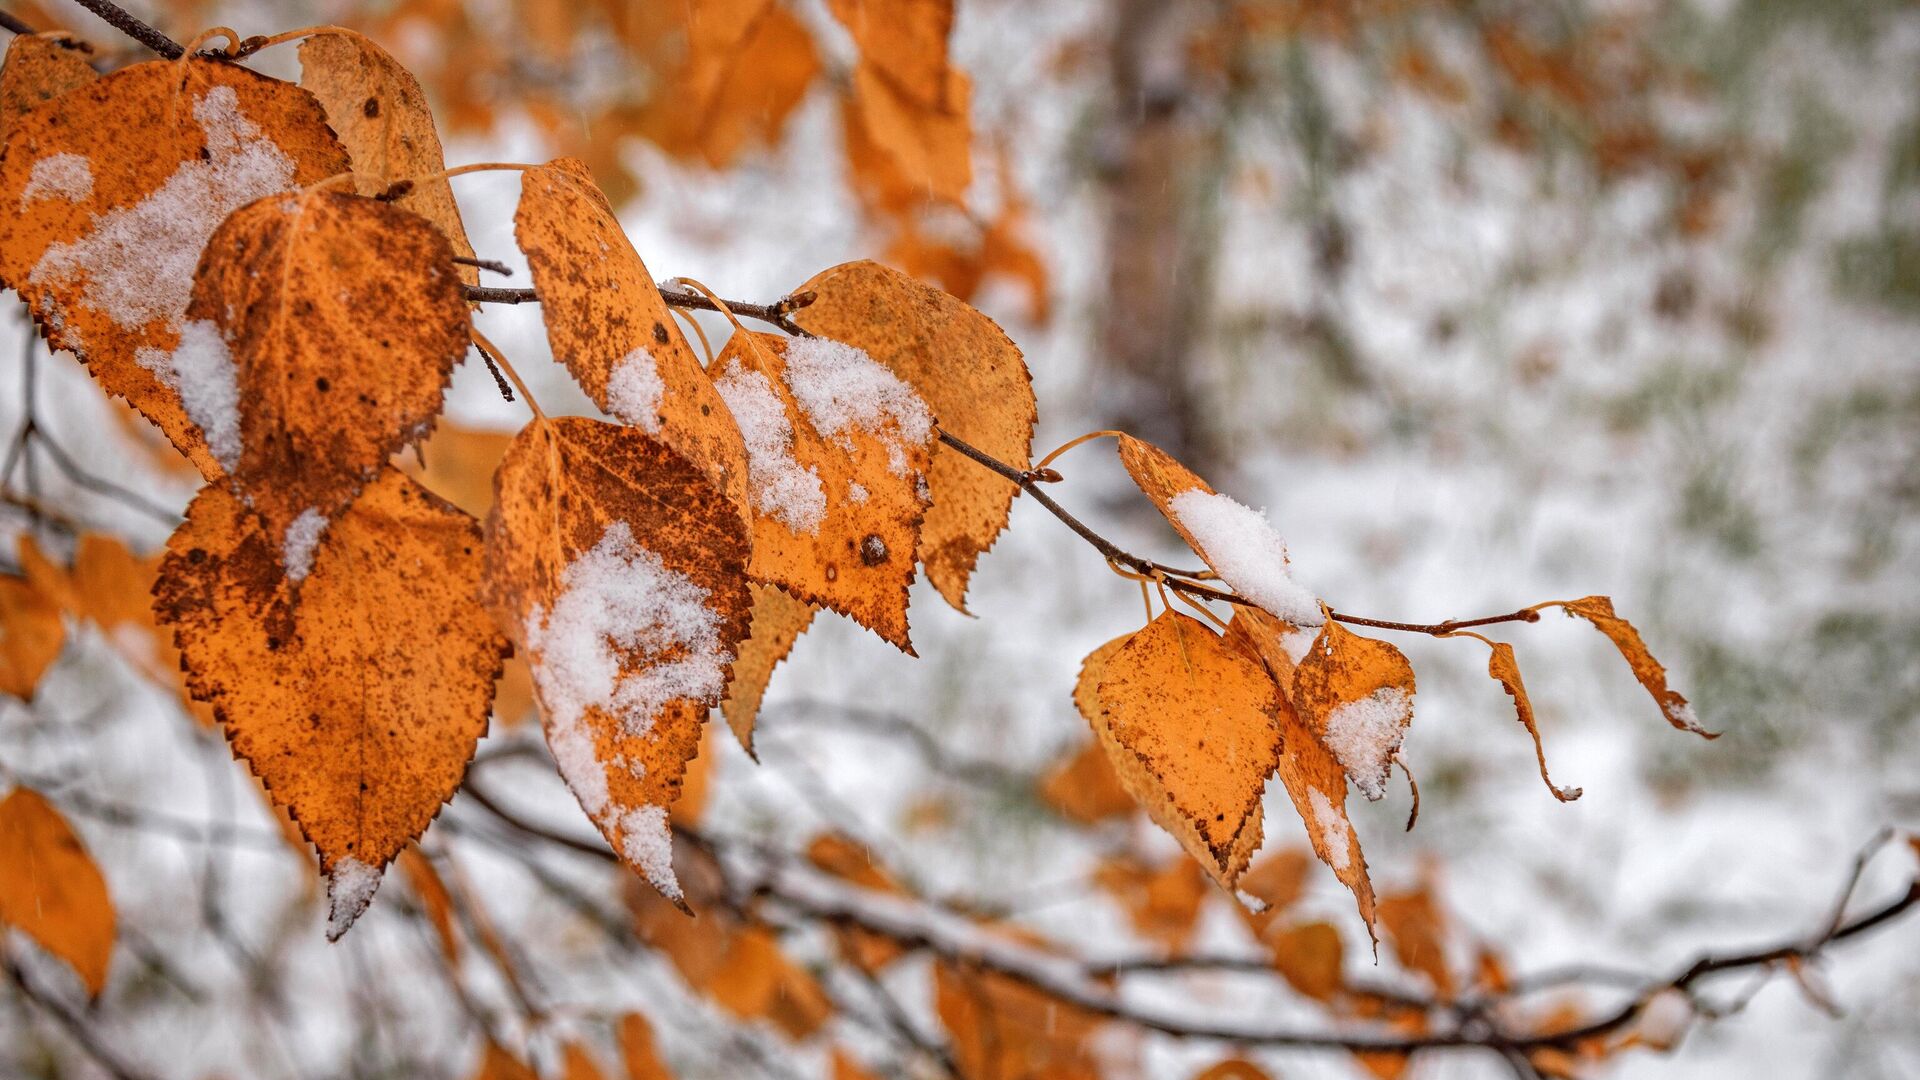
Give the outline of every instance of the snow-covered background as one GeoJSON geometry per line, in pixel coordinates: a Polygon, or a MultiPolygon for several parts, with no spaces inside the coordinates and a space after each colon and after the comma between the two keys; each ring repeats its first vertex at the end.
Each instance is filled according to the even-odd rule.
{"type": "MultiPolygon", "coordinates": [[[[1365,49],[1308,35],[1265,58],[1288,75],[1235,122],[1216,283],[1192,355],[1233,466],[1218,486],[1268,513],[1288,539],[1298,576],[1342,611],[1418,622],[1493,613],[1544,600],[1610,593],[1722,739],[1710,744],[1671,730],[1600,635],[1558,616],[1513,631],[1557,783],[1585,788],[1575,804],[1553,801],[1476,642],[1397,639],[1419,670],[1418,712],[1404,753],[1422,782],[1420,826],[1404,834],[1405,789],[1354,807],[1377,887],[1390,892],[1433,872],[1450,911],[1523,973],[1583,962],[1665,972],[1703,948],[1767,942],[1818,929],[1856,851],[1879,827],[1920,825],[1920,19],[1909,7],[1707,3],[1602,5],[1711,74],[1695,91],[1652,104],[1666,125],[1739,147],[1717,181],[1710,229],[1677,231],[1670,176],[1597,176],[1571,153],[1492,140],[1471,112],[1383,75],[1365,49]],[[1333,167],[1304,150],[1308,111],[1342,148],[1333,167]],[[1331,219],[1345,236],[1337,274],[1315,244],[1331,219]]],[[[311,867],[293,857],[218,735],[200,731],[94,637],[68,649],[34,706],[0,705],[0,763],[68,809],[105,870],[123,925],[100,1030],[129,1057],[165,1076],[465,1076],[475,1038],[393,880],[341,945],[325,945],[311,867]]],[[[1088,875],[1098,856],[1125,845],[1166,857],[1176,845],[1147,825],[1086,835],[1060,827],[1022,783],[1087,738],[1068,695],[1083,655],[1140,622],[1139,592],[1029,500],[1018,501],[960,616],[923,585],[914,590],[916,661],[838,618],[822,617],[776,676],[760,723],[760,764],[719,738],[709,825],[797,847],[827,826],[849,833],[929,895],[964,899],[1106,956],[1146,949],[1088,875]],[[901,724],[977,770],[942,775],[901,724]]],[[[1085,132],[1106,83],[1056,57],[1063,43],[1100,32],[1103,4],[961,0],[953,54],[974,79],[976,122],[1006,137],[1056,299],[1052,321],[1036,326],[1015,290],[991,286],[977,301],[1024,349],[1036,383],[1042,449],[1108,423],[1099,402],[1103,222],[1085,132]]],[[[653,273],[694,277],[728,297],[770,301],[832,263],[876,252],[844,179],[833,100],[815,92],[773,148],[721,173],[675,163],[639,140],[621,147],[641,190],[621,215],[653,273]]],[[[1628,1077],[1920,1077],[1920,920],[1838,948],[1822,972],[1843,1015],[1824,1016],[1787,977],[1775,977],[1739,1015],[1696,1029],[1672,1056],[1629,1051],[1598,1071],[1628,1077]]],[[[458,799],[439,821],[555,1018],[532,1044],[550,1062],[554,1038],[635,1006],[650,1014],[683,1077],[738,1075],[738,1046],[657,957],[610,954],[573,908],[461,829],[478,819],[458,799]]],[[[143,457],[74,363],[41,359],[41,422],[91,470],[181,506],[192,487],[143,457]]],[[[1065,456],[1057,497],[1131,550],[1179,562],[1173,536],[1139,501],[1103,442],[1065,456]]],[[[529,375],[543,403],[583,402],[547,353],[537,309],[488,308],[479,324],[529,375]]],[[[524,272],[510,226],[518,176],[484,173],[455,181],[475,250],[524,272]]],[[[0,1072],[90,1076],[56,1031],[13,1004],[0,1014],[0,1072]]],[[[493,788],[584,836],[588,825],[545,765],[517,760],[489,766],[493,788]]],[[[1115,1047],[1114,1076],[1186,1078],[1223,1051],[1150,1038],[1115,1047]]],[[[1166,1002],[1230,1015],[1315,1017],[1299,999],[1167,983],[1166,1002]]],[[[537,126],[507,112],[491,137],[451,139],[448,163],[549,156],[537,126]]],[[[450,416],[509,431],[525,420],[472,362],[457,375],[450,416]]],[[[151,547],[166,529],[42,475],[52,499],[151,547]]],[[[1349,896],[1318,870],[1306,906],[1342,927],[1354,972],[1371,967],[1349,896]]],[[[237,5],[205,13],[248,34],[328,19],[325,7],[237,5]]],[[[1345,1054],[1256,1054],[1285,1077],[1360,1076],[1345,1054]]],[[[749,1034],[766,1072],[815,1076],[824,1054],[749,1034]]],[[[1215,951],[1247,947],[1222,895],[1208,899],[1200,939],[1215,951]]],[[[1913,871],[1904,848],[1869,866],[1858,902],[1881,900],[1913,871]]],[[[1503,1076],[1492,1057],[1438,1055],[1415,1064],[1422,1077],[1503,1076]]],[[[1278,786],[1267,798],[1269,849],[1304,841],[1278,786]]],[[[596,865],[559,869],[613,911],[619,885],[596,865]]],[[[1431,47],[1472,79],[1470,43],[1441,31],[1431,47]]],[[[533,739],[531,726],[498,727],[481,754],[533,739]]],[[[847,44],[831,18],[803,5],[822,40],[847,44]]],[[[473,963],[482,999],[503,997],[473,963]]],[[[290,52],[257,66],[291,75],[290,52]]],[[[922,970],[896,976],[909,1001],[922,970]]]]}

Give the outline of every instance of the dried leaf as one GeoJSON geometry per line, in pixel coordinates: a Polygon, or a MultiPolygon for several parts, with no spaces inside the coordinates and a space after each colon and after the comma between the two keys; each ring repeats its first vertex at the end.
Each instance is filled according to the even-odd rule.
{"type": "MultiPolygon", "coordinates": [[[[809,861],[821,870],[868,890],[899,896],[908,894],[898,881],[873,859],[871,851],[865,846],[837,833],[826,833],[818,836],[809,844],[806,854],[809,861]]],[[[841,951],[854,964],[866,971],[877,971],[904,953],[905,949],[891,938],[853,926],[835,927],[841,951]]]]}
{"type": "Polygon", "coordinates": [[[972,1080],[1022,1080],[1044,1077],[1048,1080],[1099,1080],[1102,1071],[1088,1043],[1099,1028],[1097,1018],[1008,977],[937,961],[933,967],[936,1012],[949,1035],[959,1075],[972,1080]]]}
{"type": "Polygon", "coordinates": [[[1409,892],[1380,897],[1379,921],[1383,936],[1403,968],[1425,975],[1442,1001],[1454,997],[1456,985],[1447,957],[1448,922],[1427,886],[1409,892]]]}
{"type": "Polygon", "coordinates": [[[127,398],[212,480],[222,471],[196,421],[217,422],[224,409],[218,378],[193,376],[196,418],[181,400],[181,375],[167,362],[180,344],[196,267],[207,240],[230,212],[257,199],[345,171],[349,163],[311,94],[231,63],[194,58],[135,65],[65,93],[13,124],[0,163],[0,205],[22,207],[0,240],[0,280],[21,292],[53,347],[74,351],[111,395],[127,398]]]}
{"type": "Polygon", "coordinates": [[[652,1026],[644,1016],[638,1013],[627,1013],[620,1020],[617,1032],[624,1066],[629,1080],[674,1080],[672,1072],[661,1062],[657,1051],[652,1026]]]}
{"type": "Polygon", "coordinates": [[[1097,688],[1102,720],[1095,728],[1125,783],[1153,819],[1176,838],[1226,887],[1231,888],[1261,840],[1261,799],[1267,779],[1280,762],[1280,731],[1276,724],[1277,694],[1263,667],[1228,646],[1201,621],[1168,610],[1108,658],[1097,688]]]}
{"type": "Polygon", "coordinates": [[[1131,814],[1137,805],[1121,781],[1107,753],[1097,739],[1064,758],[1045,774],[1038,787],[1040,798],[1069,820],[1088,825],[1110,818],[1131,814]]]}
{"type": "Polygon", "coordinates": [[[256,201],[232,213],[209,240],[196,277],[180,347],[167,361],[189,393],[188,405],[222,379],[226,396],[196,413],[213,453],[276,538],[283,538],[283,565],[297,584],[319,530],[405,445],[422,437],[437,414],[454,365],[468,350],[468,313],[445,236],[416,214],[376,200],[319,189],[256,201]]]}
{"type": "Polygon", "coordinates": [[[539,1080],[538,1075],[532,1068],[502,1048],[489,1038],[484,1046],[482,1057],[471,1080],[539,1080]]]}
{"type": "Polygon", "coordinates": [[[808,628],[818,607],[793,598],[777,587],[753,583],[750,587],[752,600],[750,636],[741,645],[733,669],[733,679],[720,708],[741,746],[752,756],[756,717],[764,694],[774,670],[786,657],[801,634],[808,628]]]}
{"type": "Polygon", "coordinates": [[[1611,640],[1632,669],[1635,676],[1654,698],[1669,723],[1677,729],[1691,732],[1708,739],[1719,738],[1719,733],[1709,731],[1701,726],[1686,698],[1668,686],[1664,667],[1654,658],[1631,623],[1616,615],[1610,597],[1590,596],[1559,604],[1571,615],[1584,618],[1611,640]]]}
{"type": "Polygon", "coordinates": [[[64,645],[65,629],[58,602],[25,578],[0,574],[0,692],[29,701],[41,677],[59,656],[64,645]]]}
{"type": "Polygon", "coordinates": [[[471,518],[389,469],[328,526],[298,593],[279,570],[280,545],[222,484],[204,487],[169,542],[155,594],[155,613],[174,628],[195,696],[212,704],[233,746],[318,851],[332,900],[329,937],[342,935],[368,904],[385,867],[409,841],[419,836],[460,784],[477,741],[485,731],[489,700],[507,648],[477,598],[483,586],[479,531],[471,518]]]}
{"type": "Polygon", "coordinates": [[[856,348],[823,339],[736,332],[715,362],[718,389],[746,438],[754,538],[750,575],[758,582],[779,586],[794,598],[842,612],[912,655],[907,616],[908,588],[915,574],[914,557],[928,500],[926,477],[934,435],[933,418],[912,388],[856,348]]]}
{"type": "Polygon", "coordinates": [[[1257,910],[1250,905],[1244,909],[1246,914],[1272,916],[1282,914],[1294,905],[1305,894],[1307,874],[1312,865],[1313,856],[1299,848],[1289,847],[1270,853],[1251,865],[1235,885],[1243,900],[1249,897],[1258,904],[1257,910]]]}
{"type": "Polygon", "coordinates": [[[430,490],[476,518],[484,519],[493,506],[493,476],[513,437],[512,432],[467,427],[442,418],[436,422],[433,433],[418,447],[420,456],[406,455],[399,460],[403,470],[430,490]]]}
{"type": "Polygon", "coordinates": [[[61,33],[16,35],[8,46],[4,63],[0,68],[0,140],[10,134],[17,121],[34,108],[70,90],[97,80],[99,76],[91,65],[94,52],[90,45],[61,33]]]}
{"type": "Polygon", "coordinates": [[[696,754],[707,709],[723,697],[729,667],[746,632],[750,600],[745,581],[749,537],[735,507],[694,464],[640,430],[579,418],[533,421],[515,439],[500,466],[487,535],[489,578],[496,615],[532,664],[547,740],[563,779],[616,852],[665,896],[679,901],[683,893],[673,874],[667,812],[678,796],[688,761],[696,754]]]}
{"type": "Polygon", "coordinates": [[[943,111],[950,111],[948,44],[954,18],[953,0],[905,0],[901,3],[878,0],[829,0],[830,11],[852,36],[862,59],[906,96],[923,106],[943,111]]]}
{"type": "MultiPolygon", "coordinates": [[[[1030,374],[1018,349],[992,321],[968,305],[879,264],[860,260],[818,273],[795,292],[815,294],[814,302],[794,314],[794,321],[812,333],[859,347],[915,388],[933,411],[942,430],[1011,466],[1027,468],[1036,414],[1030,374]]],[[[963,611],[967,584],[977,561],[1004,529],[1016,487],[947,446],[938,447],[927,477],[932,503],[922,527],[918,556],[931,582],[952,606],[963,611]]]]}
{"type": "MultiPolygon", "coordinates": [[[[409,189],[394,202],[431,222],[445,236],[456,256],[473,256],[449,182],[438,174],[446,169],[442,147],[424,91],[417,79],[379,45],[357,32],[336,30],[307,37],[298,48],[302,71],[300,84],[320,101],[330,125],[351,156],[356,191],[362,195],[380,195],[397,181],[411,181],[409,189]]],[[[477,284],[477,268],[459,265],[455,271],[466,284],[477,284]]]]}
{"type": "Polygon", "coordinates": [[[889,183],[921,190],[927,198],[961,206],[972,179],[970,102],[971,82],[957,67],[947,70],[944,107],[931,107],[906,94],[873,63],[864,57],[853,71],[851,109],[862,131],[855,139],[871,147],[899,179],[889,183]]]}
{"type": "Polygon", "coordinates": [[[105,987],[116,930],[115,912],[103,877],[83,843],[60,812],[38,792],[19,786],[0,802],[0,924],[14,926],[72,967],[95,998],[105,987]]]}
{"type": "Polygon", "coordinates": [[[598,408],[664,442],[697,466],[744,511],[747,504],[747,453],[739,432],[684,337],[645,267],[583,163],[564,157],[523,173],[521,198],[515,216],[516,240],[528,258],[553,354],[563,362],[598,408]]]}
{"type": "Polygon", "coordinates": [[[1548,774],[1543,745],[1533,709],[1524,687],[1514,651],[1509,643],[1495,642],[1492,647],[1488,670],[1490,676],[1499,682],[1507,694],[1514,699],[1517,719],[1528,731],[1534,741],[1541,777],[1558,801],[1570,802],[1579,798],[1584,790],[1580,788],[1563,789],[1554,785],[1548,774]]]}
{"type": "Polygon", "coordinates": [[[1354,634],[1336,622],[1328,622],[1295,670],[1291,700],[1300,717],[1319,742],[1331,751],[1355,786],[1371,801],[1383,797],[1392,766],[1411,719],[1415,682],[1414,671],[1402,652],[1390,643],[1354,634]]]}
{"type": "Polygon", "coordinates": [[[1094,881],[1121,905],[1136,933],[1166,949],[1171,955],[1180,953],[1190,944],[1203,901],[1209,892],[1207,875],[1198,862],[1178,856],[1158,867],[1151,867],[1130,856],[1105,860],[1095,871],[1094,881]]]}
{"type": "MultiPolygon", "coordinates": [[[[1346,810],[1347,774],[1333,753],[1304,720],[1291,692],[1279,693],[1278,721],[1281,729],[1283,750],[1278,773],[1303,823],[1314,852],[1353,893],[1359,912],[1373,934],[1375,900],[1359,839],[1346,810]]],[[[1226,639],[1247,655],[1258,658],[1279,687],[1284,672],[1289,681],[1296,670],[1279,631],[1285,625],[1260,610],[1237,606],[1226,639]]]]}
{"type": "Polygon", "coordinates": [[[1272,950],[1274,966],[1295,990],[1320,1002],[1330,1000],[1343,986],[1343,944],[1336,927],[1324,922],[1315,922],[1288,928],[1266,942],[1272,950]]]}
{"type": "Polygon", "coordinates": [[[1315,627],[1323,622],[1322,608],[1313,594],[1291,578],[1285,545],[1264,514],[1218,493],[1178,461],[1150,443],[1123,434],[1118,437],[1118,454],[1129,475],[1190,547],[1233,591],[1293,627],[1315,627]]]}
{"type": "Polygon", "coordinates": [[[687,62],[675,82],[679,92],[657,96],[648,109],[645,126],[650,137],[669,153],[684,159],[699,159],[715,169],[731,165],[747,147],[776,144],[789,116],[802,100],[822,66],[807,25],[783,5],[762,1],[756,14],[741,23],[739,35],[729,40],[696,32],[687,62]]]}

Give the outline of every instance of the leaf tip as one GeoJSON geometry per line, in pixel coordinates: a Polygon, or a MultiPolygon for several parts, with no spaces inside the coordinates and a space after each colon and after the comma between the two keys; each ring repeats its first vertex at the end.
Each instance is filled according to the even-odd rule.
{"type": "Polygon", "coordinates": [[[329,913],[326,934],[328,942],[337,942],[357,921],[367,909],[382,879],[384,867],[371,866],[353,857],[345,857],[335,862],[328,872],[329,913]]]}

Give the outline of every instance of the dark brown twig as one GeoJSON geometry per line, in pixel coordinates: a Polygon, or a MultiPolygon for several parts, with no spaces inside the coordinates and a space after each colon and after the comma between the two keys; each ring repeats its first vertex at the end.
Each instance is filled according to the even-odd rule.
{"type": "Polygon", "coordinates": [[[80,5],[100,18],[119,31],[167,59],[177,59],[184,54],[184,48],[180,43],[108,0],[74,0],[80,5]]]}

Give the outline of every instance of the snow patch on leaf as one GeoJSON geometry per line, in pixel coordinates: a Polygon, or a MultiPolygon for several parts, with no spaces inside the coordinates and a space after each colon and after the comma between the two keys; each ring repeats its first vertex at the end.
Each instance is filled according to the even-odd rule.
{"type": "Polygon", "coordinates": [[[887,447],[890,472],[904,477],[907,467],[906,447],[925,444],[932,436],[934,419],[921,397],[907,384],[859,348],[822,337],[796,337],[787,342],[785,379],[801,409],[819,434],[849,448],[853,445],[844,432],[852,426],[880,438],[887,447]]]}
{"type": "Polygon", "coordinates": [[[627,810],[618,821],[622,837],[622,853],[629,864],[637,868],[653,887],[665,898],[676,903],[683,902],[683,893],[672,866],[672,836],[666,808],[654,805],[644,805],[627,810]]]}
{"type": "Polygon", "coordinates": [[[826,514],[826,495],[817,467],[802,468],[793,455],[793,429],[782,402],[768,377],[760,372],[746,370],[735,359],[715,385],[739,427],[748,452],[749,483],[756,509],[778,520],[794,533],[817,534],[826,514]]]}
{"type": "Polygon", "coordinates": [[[135,360],[178,394],[189,418],[199,427],[211,453],[227,472],[235,471],[243,449],[240,426],[238,374],[227,343],[219,328],[209,320],[190,320],[179,328],[179,342],[173,352],[146,346],[137,349],[135,360]]]}
{"type": "Polygon", "coordinates": [[[609,412],[622,421],[653,435],[659,434],[661,426],[659,412],[660,404],[666,389],[654,358],[645,347],[637,347],[622,358],[609,374],[606,393],[609,412]]]}
{"type": "Polygon", "coordinates": [[[1398,752],[1411,716],[1411,695],[1401,687],[1382,687],[1366,697],[1334,708],[1328,713],[1324,740],[1357,788],[1371,801],[1377,801],[1384,795],[1393,756],[1398,752]]]}
{"type": "Polygon", "coordinates": [[[60,152],[36,160],[21,195],[21,208],[41,199],[62,198],[70,202],[80,202],[92,197],[94,182],[90,161],[86,156],[72,153],[60,152]]]}
{"type": "Polygon", "coordinates": [[[328,876],[329,915],[326,934],[329,941],[336,941],[346,933],[367,909],[382,879],[383,868],[374,867],[352,857],[344,857],[335,862],[328,876]]]}
{"type": "Polygon", "coordinates": [[[1351,864],[1348,833],[1350,826],[1343,812],[1334,806],[1329,798],[1317,788],[1308,791],[1314,818],[1314,826],[1318,829],[1329,865],[1337,874],[1345,872],[1351,864]]]}
{"type": "Polygon", "coordinates": [[[290,582],[297,583],[304,580],[311,571],[313,556],[321,537],[330,522],[317,508],[308,507],[287,528],[282,544],[282,562],[290,582]]]}
{"type": "Polygon", "coordinates": [[[1168,504],[1182,527],[1195,538],[1203,558],[1233,590],[1279,618],[1300,627],[1320,626],[1324,621],[1317,598],[1289,574],[1286,545],[1265,515],[1227,496],[1195,489],[1175,495],[1168,504]]]}

